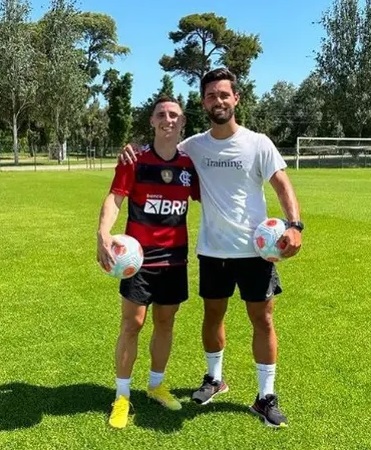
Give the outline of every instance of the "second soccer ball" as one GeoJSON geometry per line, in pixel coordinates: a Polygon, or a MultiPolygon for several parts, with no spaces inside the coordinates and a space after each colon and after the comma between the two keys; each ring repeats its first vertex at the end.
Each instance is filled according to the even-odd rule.
{"type": "Polygon", "coordinates": [[[254,233],[253,239],[254,247],[259,256],[268,261],[273,262],[277,262],[283,259],[281,253],[281,249],[276,245],[279,239],[287,228],[287,222],[278,218],[268,218],[258,225],[254,233]]]}

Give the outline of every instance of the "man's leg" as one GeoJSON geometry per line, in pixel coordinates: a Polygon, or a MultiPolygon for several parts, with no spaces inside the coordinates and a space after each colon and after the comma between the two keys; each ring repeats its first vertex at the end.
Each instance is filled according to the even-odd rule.
{"type": "Polygon", "coordinates": [[[252,347],[254,359],[257,365],[259,384],[259,397],[263,398],[268,394],[274,394],[275,367],[277,358],[277,339],[273,321],[274,300],[256,302],[246,302],[247,312],[253,327],[253,336],[252,347]]]}
{"type": "Polygon", "coordinates": [[[278,275],[273,264],[260,258],[242,258],[233,262],[241,297],[246,303],[247,313],[253,328],[252,352],[255,360],[259,387],[259,391],[254,404],[250,409],[254,414],[260,415],[267,425],[275,427],[287,425],[287,419],[278,408],[278,400],[274,392],[274,387],[277,353],[277,339],[273,320],[274,302],[274,296],[282,292],[278,275]]]}
{"type": "Polygon", "coordinates": [[[222,378],[222,370],[223,354],[226,341],[224,323],[224,318],[228,304],[228,298],[222,298],[220,299],[204,299],[204,315],[202,329],[202,338],[207,362],[208,372],[204,377],[203,382],[199,389],[193,393],[192,400],[199,404],[204,405],[212,401],[213,397],[217,395],[228,391],[228,387],[222,378]]]}
{"type": "Polygon", "coordinates": [[[224,348],[226,343],[224,323],[224,318],[228,304],[228,299],[233,293],[235,286],[235,279],[231,269],[230,261],[218,258],[207,257],[199,255],[200,287],[199,293],[204,300],[204,315],[202,329],[202,338],[208,366],[208,376],[217,381],[222,381],[222,363],[224,348]]]}
{"type": "MultiPolygon", "coordinates": [[[[165,370],[170,354],[172,343],[174,321],[176,313],[179,309],[179,305],[161,306],[163,305],[153,304],[152,316],[153,318],[153,331],[150,345],[151,361],[151,371],[156,373],[163,374],[165,370]]],[[[156,384],[161,384],[162,380],[156,384]]],[[[151,387],[155,387],[153,384],[151,387]]]]}
{"type": "Polygon", "coordinates": [[[172,410],[179,410],[182,408],[181,404],[170,392],[168,387],[163,383],[166,367],[170,354],[172,343],[175,315],[179,308],[179,305],[162,306],[157,304],[153,304],[153,332],[150,345],[151,361],[151,365],[148,390],[148,396],[157,401],[164,406],[172,410]]]}
{"type": "Polygon", "coordinates": [[[259,389],[254,405],[251,406],[250,410],[263,419],[266,425],[273,427],[283,427],[287,426],[287,419],[278,407],[278,399],[274,392],[274,386],[277,356],[277,339],[273,321],[274,300],[272,299],[259,302],[247,302],[247,312],[253,327],[253,339],[252,348],[257,370],[259,389]]]}
{"type": "Polygon", "coordinates": [[[188,279],[186,266],[175,266],[173,267],[163,268],[156,281],[156,288],[152,306],[153,330],[150,346],[151,360],[151,366],[149,380],[149,384],[147,393],[149,397],[157,401],[166,407],[172,410],[177,410],[181,409],[182,405],[170,392],[169,388],[163,383],[165,371],[171,351],[173,335],[173,328],[176,314],[179,309],[180,304],[188,298],[188,279]]]}
{"type": "Polygon", "coordinates": [[[116,346],[116,374],[117,378],[126,379],[130,378],[137,355],[138,339],[139,333],[143,326],[145,321],[147,310],[146,306],[136,304],[126,299],[123,299],[122,306],[122,314],[120,334],[119,335],[116,346]]]}
{"type": "Polygon", "coordinates": [[[228,304],[228,298],[223,298],[221,299],[204,299],[204,315],[202,329],[202,337],[204,349],[206,356],[208,368],[208,375],[216,381],[222,381],[222,368],[223,354],[226,343],[224,319],[228,304]]]}
{"type": "Polygon", "coordinates": [[[219,299],[204,299],[204,313],[202,329],[202,339],[205,352],[213,353],[214,352],[219,352],[224,349],[226,341],[224,323],[224,317],[227,310],[228,302],[228,298],[223,298],[219,299]]]}
{"type": "Polygon", "coordinates": [[[122,305],[122,313],[120,333],[116,346],[116,397],[110,417],[109,424],[115,428],[124,428],[127,423],[129,408],[130,386],[132,370],[137,356],[138,337],[139,333],[143,326],[146,317],[147,307],[142,305],[138,305],[123,298],[122,305]]]}
{"type": "Polygon", "coordinates": [[[224,348],[226,343],[224,323],[224,318],[228,304],[228,299],[233,293],[235,286],[235,280],[231,272],[228,260],[199,255],[199,266],[200,282],[199,294],[204,300],[204,315],[202,329],[202,337],[208,369],[208,373],[204,377],[203,382],[199,389],[192,394],[192,399],[199,404],[206,404],[210,402],[214,396],[220,393],[228,391],[228,386],[222,381],[222,365],[224,348]]]}

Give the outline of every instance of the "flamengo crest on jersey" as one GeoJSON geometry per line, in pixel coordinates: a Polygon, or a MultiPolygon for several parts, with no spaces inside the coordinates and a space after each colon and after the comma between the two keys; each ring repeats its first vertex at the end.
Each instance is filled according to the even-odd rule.
{"type": "Polygon", "coordinates": [[[191,174],[185,170],[183,170],[179,176],[180,181],[184,184],[182,185],[188,187],[191,186],[191,174]]]}

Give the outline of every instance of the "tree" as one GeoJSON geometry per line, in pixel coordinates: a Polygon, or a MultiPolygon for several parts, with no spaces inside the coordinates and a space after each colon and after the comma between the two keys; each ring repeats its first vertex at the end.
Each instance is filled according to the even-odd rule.
{"type": "Polygon", "coordinates": [[[185,100],[182,94],[179,94],[177,97],[177,101],[178,101],[180,106],[183,111],[185,110],[185,104],[186,106],[185,100]]]}
{"type": "Polygon", "coordinates": [[[194,134],[199,133],[205,131],[209,128],[209,121],[202,107],[200,94],[196,91],[190,91],[188,95],[186,106],[185,108],[186,122],[184,133],[186,138],[194,134]]]}
{"type": "Polygon", "coordinates": [[[86,147],[91,148],[98,149],[99,154],[103,155],[107,146],[109,121],[107,113],[107,108],[101,108],[98,100],[95,100],[87,105],[81,118],[81,122],[79,127],[76,127],[72,136],[74,140],[76,147],[80,147],[82,145],[85,150],[86,147]]]}
{"type": "Polygon", "coordinates": [[[345,132],[346,136],[361,136],[366,125],[371,121],[371,86],[369,82],[371,74],[371,0],[366,0],[364,10],[359,9],[358,0],[334,0],[332,8],[325,12],[320,22],[323,26],[327,35],[322,41],[321,49],[316,58],[319,72],[327,91],[327,102],[332,108],[332,114],[337,118],[345,132]]]}
{"type": "Polygon", "coordinates": [[[163,55],[158,64],[167,72],[172,72],[183,77],[190,86],[197,85],[205,73],[211,69],[214,64],[227,66],[236,73],[239,79],[245,79],[248,75],[252,59],[257,58],[258,54],[262,51],[258,36],[236,33],[226,27],[226,18],[217,16],[213,13],[205,13],[203,14],[194,14],[183,17],[179,22],[177,31],[169,33],[169,38],[176,44],[184,44],[180,48],[176,49],[173,56],[163,55]]]}
{"type": "Polygon", "coordinates": [[[107,113],[109,120],[109,126],[108,126],[111,145],[115,147],[121,147],[123,144],[128,142],[131,136],[132,124],[131,91],[132,93],[132,76],[129,72],[120,77],[116,70],[107,71],[103,82],[108,85],[105,91],[105,95],[108,102],[108,108],[107,113]]]}
{"type": "Polygon", "coordinates": [[[219,63],[227,67],[236,75],[238,80],[244,80],[247,78],[250,71],[252,60],[257,58],[262,49],[258,37],[253,35],[245,35],[241,33],[236,33],[231,30],[226,30],[222,39],[222,46],[223,50],[220,58],[218,62],[219,63]]]}
{"type": "Polygon", "coordinates": [[[257,98],[254,92],[254,84],[249,81],[245,82],[241,81],[238,87],[238,91],[240,96],[240,100],[236,108],[236,119],[239,124],[248,128],[252,129],[256,129],[256,124],[254,112],[257,104],[257,98]]]}
{"type": "Polygon", "coordinates": [[[32,30],[27,22],[29,17],[30,8],[27,0],[0,0],[0,108],[2,119],[9,127],[12,131],[13,143],[14,162],[17,166],[19,162],[18,135],[19,129],[25,119],[25,113],[34,100],[37,84],[35,67],[36,63],[36,53],[31,43],[32,42],[31,35],[32,30]]]}
{"type": "MultiPolygon", "coordinates": [[[[116,56],[125,56],[130,52],[129,48],[118,44],[117,39],[117,34],[116,25],[114,19],[107,15],[99,13],[87,12],[76,14],[76,21],[81,39],[80,44],[84,54],[84,59],[82,66],[88,75],[91,82],[100,74],[99,64],[104,61],[109,63],[113,63],[116,56]]],[[[95,86],[91,89],[94,93],[95,86]]]]}
{"type": "Polygon", "coordinates": [[[156,95],[156,97],[158,97],[162,95],[170,97],[174,97],[174,84],[170,76],[166,74],[165,74],[161,80],[162,85],[161,87],[156,95]]]}
{"type": "Polygon", "coordinates": [[[361,102],[361,104],[357,110],[355,119],[362,123],[362,128],[361,133],[365,132],[365,136],[369,136],[369,132],[371,125],[371,88],[370,84],[371,74],[371,0],[366,0],[364,8],[362,12],[362,19],[360,27],[360,48],[359,57],[360,73],[358,73],[358,94],[357,96],[361,102]]]}
{"type": "Polygon", "coordinates": [[[313,72],[304,80],[294,94],[291,101],[288,106],[287,111],[287,116],[290,123],[291,135],[288,139],[288,146],[295,146],[297,136],[317,136],[321,135],[321,131],[323,119],[324,97],[323,86],[320,78],[317,73],[313,72]]]}
{"type": "Polygon", "coordinates": [[[76,25],[76,19],[77,11],[72,0],[51,0],[50,8],[39,24],[39,43],[43,56],[41,72],[41,84],[38,94],[41,107],[39,113],[43,120],[46,128],[50,129],[52,139],[57,145],[57,155],[59,163],[63,158],[65,142],[70,133],[71,127],[80,120],[87,98],[87,91],[86,86],[88,78],[82,67],[83,60],[81,52],[76,49],[75,45],[79,36],[79,31],[76,25]]]}
{"type": "Polygon", "coordinates": [[[278,146],[282,145],[286,145],[291,132],[292,123],[291,108],[293,98],[296,92],[296,88],[292,83],[288,83],[284,81],[280,81],[275,84],[270,92],[263,95],[256,109],[256,120],[259,131],[264,132],[272,138],[278,146]]]}

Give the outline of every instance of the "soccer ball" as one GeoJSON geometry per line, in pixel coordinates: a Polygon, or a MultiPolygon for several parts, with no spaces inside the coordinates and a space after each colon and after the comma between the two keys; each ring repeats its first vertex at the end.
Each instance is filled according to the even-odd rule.
{"type": "Polygon", "coordinates": [[[277,262],[282,260],[281,250],[277,246],[277,242],[287,228],[287,222],[281,219],[275,218],[268,218],[258,225],[254,233],[253,240],[254,247],[259,256],[268,261],[273,262],[277,262]]]}
{"type": "Polygon", "coordinates": [[[112,252],[115,259],[115,263],[107,273],[110,276],[121,279],[126,279],[135,275],[140,268],[143,262],[143,251],[139,242],[134,238],[128,235],[113,235],[113,239],[120,244],[113,243],[112,248],[112,252]]]}

